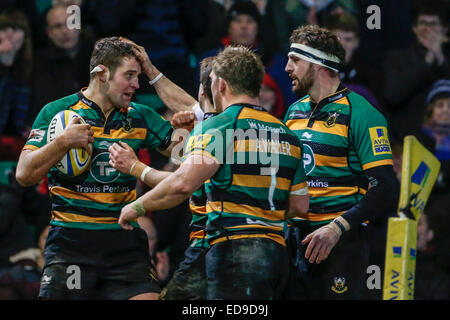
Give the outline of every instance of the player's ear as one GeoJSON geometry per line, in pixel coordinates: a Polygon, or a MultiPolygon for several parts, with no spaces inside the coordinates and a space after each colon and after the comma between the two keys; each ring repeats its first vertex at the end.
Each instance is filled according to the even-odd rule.
{"type": "Polygon", "coordinates": [[[106,82],[109,78],[110,73],[108,68],[105,66],[101,64],[99,64],[91,70],[90,74],[96,73],[99,78],[101,82],[106,82]]]}
{"type": "Polygon", "coordinates": [[[218,84],[219,92],[224,92],[227,86],[229,86],[227,82],[222,78],[217,79],[219,80],[218,84]]]}

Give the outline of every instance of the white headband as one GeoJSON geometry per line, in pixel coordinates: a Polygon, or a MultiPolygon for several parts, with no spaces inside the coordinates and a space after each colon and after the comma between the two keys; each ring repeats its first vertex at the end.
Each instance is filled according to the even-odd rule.
{"type": "Polygon", "coordinates": [[[340,59],[337,56],[328,54],[324,52],[299,43],[292,43],[291,45],[289,54],[295,55],[303,60],[316,64],[326,67],[338,73],[342,67],[340,59]]]}
{"type": "Polygon", "coordinates": [[[99,72],[102,72],[103,71],[101,67],[99,66],[101,65],[96,65],[98,66],[94,67],[90,73],[91,74],[99,72]]]}

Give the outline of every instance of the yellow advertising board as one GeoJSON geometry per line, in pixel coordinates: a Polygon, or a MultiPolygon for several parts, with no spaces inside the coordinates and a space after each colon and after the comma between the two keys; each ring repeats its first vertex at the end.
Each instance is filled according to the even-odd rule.
{"type": "Polygon", "coordinates": [[[424,209],[440,170],[440,163],[431,152],[421,145],[419,141],[413,136],[407,136],[404,140],[403,155],[401,187],[399,205],[398,210],[399,218],[389,218],[386,248],[386,254],[384,275],[383,300],[412,300],[414,297],[414,290],[417,232],[417,222],[421,213],[424,209]]]}

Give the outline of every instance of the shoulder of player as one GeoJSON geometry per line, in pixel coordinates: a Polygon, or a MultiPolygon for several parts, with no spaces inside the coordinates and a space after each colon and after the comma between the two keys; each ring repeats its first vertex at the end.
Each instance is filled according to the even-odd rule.
{"type": "Polygon", "coordinates": [[[153,108],[146,105],[141,104],[132,102],[126,111],[130,117],[145,120],[147,123],[152,121],[153,120],[157,119],[161,119],[165,121],[168,121],[154,109],[153,108]]]}
{"type": "Polygon", "coordinates": [[[375,107],[363,97],[355,92],[351,91],[347,96],[347,98],[351,106],[352,110],[352,118],[357,117],[369,118],[372,117],[385,119],[385,116],[375,107]]]}
{"type": "Polygon", "coordinates": [[[194,130],[199,133],[204,133],[207,131],[217,130],[220,131],[233,128],[236,118],[231,116],[228,114],[224,112],[221,113],[208,119],[204,120],[195,126],[194,130]]]}
{"type": "Polygon", "coordinates": [[[53,116],[57,114],[58,112],[69,109],[70,107],[74,105],[79,101],[79,96],[75,93],[53,101],[48,103],[41,109],[40,113],[43,113],[49,120],[53,118],[53,116]]]}
{"type": "Polygon", "coordinates": [[[135,113],[157,113],[152,107],[142,104],[137,103],[135,102],[131,102],[129,107],[128,108],[128,112],[135,113]]]}
{"type": "Polygon", "coordinates": [[[310,97],[311,96],[307,95],[294,102],[290,105],[289,109],[298,107],[302,105],[303,104],[310,102],[310,97]]]}

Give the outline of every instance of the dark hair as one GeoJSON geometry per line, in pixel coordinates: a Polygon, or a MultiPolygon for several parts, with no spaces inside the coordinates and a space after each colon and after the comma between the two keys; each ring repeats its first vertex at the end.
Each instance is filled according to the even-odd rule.
{"type": "Polygon", "coordinates": [[[101,64],[105,65],[110,71],[110,78],[112,78],[117,68],[121,65],[123,58],[127,57],[129,58],[134,57],[139,61],[133,49],[133,46],[130,44],[119,40],[119,37],[111,37],[105,38],[96,41],[91,57],[90,62],[90,71],[98,65],[101,64]]]}
{"type": "Polygon", "coordinates": [[[10,27],[14,29],[20,29],[24,31],[24,38],[22,46],[17,53],[11,70],[13,75],[14,76],[19,79],[28,80],[31,74],[33,58],[32,43],[29,22],[25,14],[20,11],[10,9],[4,11],[0,13],[0,29],[5,29],[10,27]]]}
{"type": "Polygon", "coordinates": [[[251,97],[258,97],[265,71],[263,64],[259,56],[258,56],[249,49],[243,46],[228,46],[218,54],[213,63],[213,70],[217,77],[223,78],[229,84],[232,94],[245,94],[251,97]]]}
{"type": "Polygon", "coordinates": [[[228,27],[232,20],[233,20],[239,15],[247,15],[253,18],[258,25],[261,19],[260,14],[255,4],[251,1],[240,1],[238,2],[237,2],[231,6],[227,13],[226,22],[226,26],[228,27]]]}
{"type": "Polygon", "coordinates": [[[359,35],[359,25],[357,19],[352,15],[346,12],[341,12],[343,13],[337,13],[330,15],[326,21],[325,26],[328,30],[341,30],[356,33],[354,34],[359,35]]]}
{"type": "Polygon", "coordinates": [[[441,24],[445,26],[448,25],[447,16],[449,7],[447,1],[439,0],[415,0],[412,9],[413,23],[416,24],[420,15],[427,15],[438,16],[441,24]]]}
{"type": "MultiPolygon", "coordinates": [[[[293,31],[290,37],[290,43],[296,43],[303,44],[331,55],[337,56],[338,59],[343,63],[345,60],[345,50],[336,36],[330,31],[328,29],[322,28],[316,25],[305,25],[298,28],[293,31]]],[[[333,77],[338,75],[335,71],[328,69],[328,70],[333,77]]]]}
{"type": "Polygon", "coordinates": [[[201,60],[200,65],[200,83],[202,84],[204,92],[211,103],[212,103],[213,99],[212,100],[211,84],[211,80],[210,76],[209,76],[212,70],[213,62],[215,57],[208,57],[201,60]]]}

